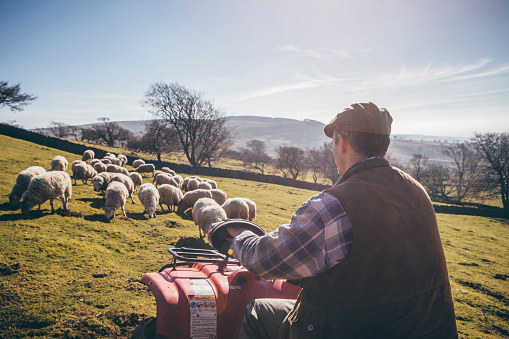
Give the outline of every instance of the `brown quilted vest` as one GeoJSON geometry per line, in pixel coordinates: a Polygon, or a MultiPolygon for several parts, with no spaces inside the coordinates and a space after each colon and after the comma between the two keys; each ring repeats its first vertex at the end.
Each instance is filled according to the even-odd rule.
{"type": "Polygon", "coordinates": [[[454,310],[445,259],[432,203],[422,186],[407,174],[391,166],[385,159],[375,158],[354,165],[341,179],[337,185],[324,191],[336,197],[347,212],[353,227],[353,245],[348,256],[333,268],[318,276],[302,279],[302,290],[295,307],[286,318],[280,332],[280,338],[457,338],[457,333],[454,310]]]}

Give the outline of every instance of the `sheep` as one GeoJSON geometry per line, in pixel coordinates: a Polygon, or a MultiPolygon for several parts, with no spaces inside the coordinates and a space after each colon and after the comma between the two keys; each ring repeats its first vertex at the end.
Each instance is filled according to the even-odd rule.
{"type": "Polygon", "coordinates": [[[154,176],[155,168],[156,167],[152,164],[144,164],[142,165],[141,165],[136,168],[136,172],[141,173],[139,174],[148,173],[152,173],[152,177],[154,176]]]}
{"type": "Polygon", "coordinates": [[[84,161],[80,160],[76,160],[72,162],[71,167],[71,171],[74,172],[74,169],[76,165],[81,164],[87,164],[84,161]]]}
{"type": "Polygon", "coordinates": [[[244,198],[228,198],[222,206],[226,213],[229,219],[244,219],[249,220],[249,207],[244,198]]]}
{"type": "Polygon", "coordinates": [[[213,189],[209,191],[212,193],[212,197],[219,205],[223,205],[227,198],[227,194],[223,191],[219,189],[213,189]]]}
{"type": "Polygon", "coordinates": [[[228,219],[226,213],[222,207],[214,200],[210,198],[202,198],[197,200],[193,207],[192,214],[194,223],[199,226],[199,235],[201,239],[203,237],[202,232],[206,235],[212,223],[214,223],[228,219]]]}
{"type": "Polygon", "coordinates": [[[123,167],[127,164],[128,160],[126,156],[123,154],[119,154],[117,158],[120,160],[120,164],[119,165],[123,167]]]}
{"type": "Polygon", "coordinates": [[[95,154],[93,150],[87,150],[83,153],[82,160],[82,161],[86,162],[86,161],[94,159],[95,154]]]}
{"type": "Polygon", "coordinates": [[[172,178],[177,182],[178,185],[178,188],[182,188],[183,180],[184,180],[181,175],[176,175],[172,178]]]}
{"type": "Polygon", "coordinates": [[[198,189],[199,181],[195,179],[190,179],[187,184],[186,190],[187,192],[192,191],[198,189]]]}
{"type": "Polygon", "coordinates": [[[108,186],[113,182],[119,182],[123,183],[128,191],[130,197],[133,204],[135,204],[135,202],[133,199],[133,195],[135,188],[134,182],[133,181],[130,177],[120,173],[118,173],[111,178],[108,184],[108,186]]]}
{"type": "Polygon", "coordinates": [[[121,207],[123,214],[126,218],[125,205],[129,193],[126,187],[123,183],[119,182],[113,182],[108,185],[105,195],[106,200],[104,208],[106,218],[110,219],[114,218],[115,214],[115,210],[120,207],[121,207]]]}
{"type": "Polygon", "coordinates": [[[256,213],[257,209],[256,204],[255,202],[247,198],[243,198],[244,200],[247,204],[249,208],[249,216],[248,220],[251,221],[255,219],[256,217],[256,213]]]}
{"type": "Polygon", "coordinates": [[[107,158],[103,158],[102,160],[101,158],[101,162],[107,165],[112,164],[112,163],[111,159],[107,158]]]}
{"type": "Polygon", "coordinates": [[[21,200],[22,195],[27,189],[29,185],[31,178],[38,175],[45,173],[46,171],[43,167],[39,166],[32,166],[20,172],[16,178],[16,182],[11,191],[9,195],[9,202],[14,206],[18,204],[21,200]]]}
{"type": "Polygon", "coordinates": [[[107,155],[101,160],[108,160],[113,164],[120,166],[122,161],[121,159],[117,157],[113,154],[109,154],[111,155],[107,155]]]}
{"type": "Polygon", "coordinates": [[[33,177],[30,181],[30,183],[26,191],[22,194],[21,210],[23,214],[27,214],[35,205],[39,205],[39,211],[40,209],[40,205],[50,199],[51,213],[55,213],[53,202],[54,198],[59,198],[62,202],[64,211],[68,209],[68,203],[72,194],[72,183],[69,174],[63,171],[50,171],[33,177]]]}
{"type": "Polygon", "coordinates": [[[137,159],[133,161],[132,166],[135,168],[139,167],[141,165],[145,164],[145,161],[141,159],[137,159]]]}
{"type": "Polygon", "coordinates": [[[81,179],[84,185],[88,185],[88,179],[92,179],[93,178],[97,175],[97,171],[91,166],[83,162],[76,164],[75,165],[72,170],[73,170],[73,177],[75,181],[75,185],[76,185],[76,181],[77,179],[81,179]]]}
{"type": "Polygon", "coordinates": [[[173,176],[177,175],[176,174],[176,172],[172,170],[168,167],[162,167],[161,170],[163,172],[171,174],[173,176]]]}
{"type": "Polygon", "coordinates": [[[183,195],[182,191],[178,188],[172,185],[168,184],[163,184],[157,188],[160,196],[159,204],[163,212],[163,204],[167,205],[168,210],[174,211],[176,207],[182,199],[183,195]]]}
{"type": "Polygon", "coordinates": [[[107,165],[100,161],[94,164],[93,165],[94,169],[98,172],[97,173],[107,172],[107,165]]]}
{"type": "Polygon", "coordinates": [[[191,176],[187,177],[183,180],[182,189],[186,191],[188,190],[188,184],[189,180],[194,179],[195,179],[200,182],[201,181],[203,180],[197,176],[191,176]]]}
{"type": "Polygon", "coordinates": [[[95,176],[92,181],[94,191],[98,192],[101,191],[105,191],[108,185],[109,181],[116,173],[106,172],[102,172],[95,176]]]}
{"type": "Polygon", "coordinates": [[[127,176],[129,175],[129,171],[125,168],[118,165],[112,164],[111,164],[107,166],[107,172],[118,173],[119,173],[123,174],[127,176]]]}
{"type": "Polygon", "coordinates": [[[153,174],[153,182],[151,183],[155,183],[157,176],[161,174],[167,174],[167,173],[160,171],[155,171],[153,174]]]}
{"type": "Polygon", "coordinates": [[[209,184],[210,184],[211,188],[212,189],[216,189],[218,188],[217,184],[214,180],[208,179],[204,179],[204,183],[205,182],[209,184]]]}
{"type": "Polygon", "coordinates": [[[159,192],[153,184],[149,183],[144,183],[146,184],[141,185],[139,189],[138,195],[139,199],[144,206],[149,218],[156,217],[156,209],[160,199],[159,192]]]}
{"type": "Polygon", "coordinates": [[[131,172],[130,171],[129,176],[133,182],[135,187],[135,192],[137,188],[143,184],[143,180],[141,174],[136,172],[131,172]]]}
{"type": "Polygon", "coordinates": [[[97,163],[102,163],[100,159],[94,158],[96,159],[92,159],[90,162],[90,165],[93,166],[97,163]]]}
{"type": "Polygon", "coordinates": [[[212,187],[209,183],[204,181],[199,183],[197,188],[200,189],[206,189],[211,190],[212,188],[212,187]]]}
{"type": "Polygon", "coordinates": [[[156,188],[158,185],[167,184],[174,185],[172,186],[178,187],[178,184],[173,178],[170,174],[164,173],[160,173],[156,178],[155,183],[156,188]]]}
{"type": "Polygon", "coordinates": [[[61,156],[56,156],[52,159],[51,163],[51,167],[50,171],[67,171],[68,166],[68,162],[65,157],[61,156]]]}
{"type": "Polygon", "coordinates": [[[203,198],[212,198],[212,194],[210,190],[198,189],[186,193],[178,205],[177,213],[184,213],[188,208],[192,208],[198,199],[203,198]]]}

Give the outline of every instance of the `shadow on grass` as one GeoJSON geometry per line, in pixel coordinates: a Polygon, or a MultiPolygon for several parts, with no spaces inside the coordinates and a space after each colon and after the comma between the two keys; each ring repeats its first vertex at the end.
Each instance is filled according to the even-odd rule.
{"type": "Polygon", "coordinates": [[[0,210],[3,211],[14,211],[20,209],[20,205],[19,203],[13,206],[10,202],[4,202],[6,203],[0,204],[0,210]]]}
{"type": "Polygon", "coordinates": [[[103,207],[105,202],[104,198],[78,198],[80,199],[75,199],[86,203],[90,203],[90,207],[97,209],[99,209],[103,207]]]}
{"type": "Polygon", "coordinates": [[[32,210],[27,214],[25,215],[20,212],[16,214],[10,214],[0,215],[0,221],[13,221],[26,220],[30,220],[37,219],[46,215],[50,215],[52,214],[50,210],[47,210],[43,209],[39,210],[35,209],[37,210],[32,210]]]}

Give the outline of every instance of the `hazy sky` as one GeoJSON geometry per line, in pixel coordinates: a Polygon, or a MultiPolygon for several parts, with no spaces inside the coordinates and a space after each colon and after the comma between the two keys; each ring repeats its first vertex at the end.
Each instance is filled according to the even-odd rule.
{"type": "Polygon", "coordinates": [[[339,111],[353,103],[370,101],[387,108],[394,118],[393,134],[416,133],[439,136],[472,136],[476,132],[509,132],[509,0],[436,0],[310,1],[170,0],[47,1],[33,0],[0,0],[0,79],[12,85],[20,82],[22,90],[39,97],[20,113],[0,108],[0,122],[14,121],[25,128],[48,127],[51,121],[64,122],[70,125],[94,123],[102,116],[115,121],[151,119],[151,115],[139,104],[152,82],[175,82],[202,93],[228,115],[252,115],[328,121],[339,111]]]}

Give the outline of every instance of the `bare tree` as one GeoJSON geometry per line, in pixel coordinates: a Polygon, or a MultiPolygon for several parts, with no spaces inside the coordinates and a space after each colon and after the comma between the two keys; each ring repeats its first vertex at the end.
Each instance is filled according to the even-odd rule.
{"type": "Polygon", "coordinates": [[[97,138],[104,140],[108,146],[113,147],[117,141],[126,140],[128,135],[127,130],[121,127],[115,122],[111,122],[109,118],[105,117],[101,117],[101,118],[96,119],[104,123],[98,124],[92,126],[95,131],[97,138]]]}
{"type": "Polygon", "coordinates": [[[493,179],[492,183],[496,184],[497,190],[501,197],[504,209],[509,209],[509,133],[487,133],[483,134],[476,134],[472,142],[473,147],[475,148],[486,162],[486,169],[493,175],[493,179]]]}
{"type": "Polygon", "coordinates": [[[322,156],[322,160],[321,165],[323,169],[323,176],[331,181],[332,186],[336,183],[340,176],[334,159],[332,148],[332,141],[328,142],[329,143],[324,143],[321,150],[322,156]]]}
{"type": "Polygon", "coordinates": [[[449,168],[439,165],[427,165],[426,163],[426,167],[422,172],[420,183],[423,185],[433,201],[449,202],[449,197],[452,191],[452,189],[449,183],[451,173],[450,172],[449,168]]]}
{"type": "Polygon", "coordinates": [[[60,138],[65,138],[69,133],[69,126],[63,122],[59,122],[51,121],[49,127],[54,136],[60,138]]]}
{"type": "Polygon", "coordinates": [[[276,157],[278,169],[282,172],[284,177],[286,178],[290,176],[294,179],[296,179],[301,175],[304,170],[304,151],[298,147],[290,146],[280,146],[276,148],[277,158],[276,157]]]}
{"type": "Polygon", "coordinates": [[[226,124],[227,119],[219,109],[215,108],[212,102],[204,99],[202,94],[188,89],[177,83],[169,83],[160,82],[151,85],[149,89],[145,94],[145,99],[141,102],[154,116],[164,119],[175,128],[183,150],[191,166],[200,166],[206,163],[210,164],[211,159],[220,157],[223,149],[231,143],[232,133],[226,124]]]}
{"type": "Polygon", "coordinates": [[[479,153],[468,143],[462,143],[454,145],[448,146],[442,153],[452,159],[454,163],[454,167],[451,174],[450,182],[454,190],[455,202],[460,203],[464,200],[474,198],[478,199],[482,191],[481,189],[485,176],[484,172],[481,169],[481,158],[479,153]]]}
{"type": "Polygon", "coordinates": [[[87,142],[94,141],[100,139],[100,137],[98,137],[96,130],[93,128],[81,128],[81,141],[82,141],[86,140],[87,142]]]}
{"type": "Polygon", "coordinates": [[[409,168],[410,173],[417,181],[421,182],[427,174],[426,171],[428,168],[428,162],[429,158],[428,157],[421,154],[414,154],[410,161],[410,170],[409,168]]]}
{"type": "Polygon", "coordinates": [[[161,161],[161,154],[164,152],[169,152],[178,149],[179,145],[178,138],[174,129],[170,128],[165,120],[157,119],[146,121],[145,128],[146,133],[141,137],[141,150],[147,151],[150,153],[156,153],[158,161],[161,161]]]}
{"type": "Polygon", "coordinates": [[[239,148],[239,158],[243,163],[244,167],[256,170],[259,170],[261,174],[265,174],[265,166],[266,166],[272,163],[272,159],[266,152],[266,146],[264,142],[256,139],[253,139],[246,143],[247,148],[239,148]]]}
{"type": "Polygon", "coordinates": [[[26,93],[20,93],[20,83],[12,86],[8,86],[8,82],[4,81],[0,81],[0,108],[4,106],[9,107],[11,111],[22,111],[29,103],[37,98],[37,97],[31,95],[26,93]]]}
{"type": "Polygon", "coordinates": [[[306,169],[310,171],[312,174],[313,179],[314,183],[317,183],[319,176],[319,175],[322,171],[323,167],[323,152],[319,149],[310,149],[305,152],[305,157],[304,162],[305,160],[306,169]]]}
{"type": "Polygon", "coordinates": [[[77,126],[69,126],[69,134],[74,136],[75,140],[78,141],[79,129],[77,126]]]}

